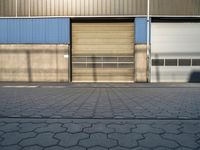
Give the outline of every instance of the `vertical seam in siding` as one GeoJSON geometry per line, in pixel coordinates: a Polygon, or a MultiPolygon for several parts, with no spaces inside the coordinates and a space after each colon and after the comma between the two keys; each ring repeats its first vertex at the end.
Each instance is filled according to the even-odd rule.
{"type": "Polygon", "coordinates": [[[6,43],[8,43],[8,20],[6,18],[6,39],[7,37],[6,43]]]}
{"type": "Polygon", "coordinates": [[[18,9],[18,3],[17,5],[18,1],[16,0],[15,0],[16,2],[16,18],[18,15],[18,11],[17,13],[18,9]]]}

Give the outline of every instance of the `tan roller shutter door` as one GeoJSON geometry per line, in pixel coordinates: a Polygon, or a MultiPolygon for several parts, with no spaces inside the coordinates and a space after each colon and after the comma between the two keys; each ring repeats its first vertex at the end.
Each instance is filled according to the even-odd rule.
{"type": "Polygon", "coordinates": [[[133,34],[134,28],[134,24],[131,22],[126,23],[73,23],[72,26],[72,81],[75,82],[134,82],[134,32],[133,34]]]}

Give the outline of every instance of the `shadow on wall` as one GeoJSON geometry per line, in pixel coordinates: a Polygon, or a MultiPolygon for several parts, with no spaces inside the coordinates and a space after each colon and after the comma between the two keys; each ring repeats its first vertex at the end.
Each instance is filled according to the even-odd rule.
{"type": "Polygon", "coordinates": [[[200,72],[196,71],[195,71],[191,73],[190,76],[189,81],[187,82],[194,83],[200,83],[200,72]]]}
{"type": "MultiPolygon", "coordinates": [[[[159,67],[160,66],[156,65],[156,81],[159,82],[160,82],[160,74],[159,67]]],[[[156,60],[159,60],[158,54],[156,54],[155,57],[156,60]]]]}
{"type": "Polygon", "coordinates": [[[94,82],[97,82],[97,78],[96,67],[97,67],[96,64],[95,56],[93,54],[92,56],[91,59],[92,57],[92,62],[93,74],[93,78],[94,82]]]}
{"type": "Polygon", "coordinates": [[[30,82],[32,82],[32,73],[31,62],[30,51],[26,51],[27,61],[27,66],[28,80],[30,82]]]}
{"type": "Polygon", "coordinates": [[[39,82],[43,81],[48,82],[63,82],[68,80],[67,76],[68,74],[66,65],[67,67],[67,62],[63,57],[64,54],[66,54],[66,49],[63,48],[63,46],[55,46],[54,45],[55,49],[54,51],[52,47],[43,45],[42,46],[38,45],[33,49],[32,50],[32,45],[14,45],[9,47],[8,45],[3,45],[0,49],[1,62],[0,65],[0,81],[12,81],[33,82],[39,82]]]}

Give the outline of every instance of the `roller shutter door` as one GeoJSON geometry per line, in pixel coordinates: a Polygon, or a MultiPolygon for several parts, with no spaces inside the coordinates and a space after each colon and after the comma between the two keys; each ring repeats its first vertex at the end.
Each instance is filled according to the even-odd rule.
{"type": "Polygon", "coordinates": [[[200,82],[200,23],[152,23],[151,40],[152,63],[151,72],[151,81],[154,82],[200,82]]]}
{"type": "Polygon", "coordinates": [[[72,81],[75,82],[133,82],[134,80],[134,32],[133,34],[134,29],[134,25],[131,21],[127,23],[73,23],[72,26],[72,81]]]}

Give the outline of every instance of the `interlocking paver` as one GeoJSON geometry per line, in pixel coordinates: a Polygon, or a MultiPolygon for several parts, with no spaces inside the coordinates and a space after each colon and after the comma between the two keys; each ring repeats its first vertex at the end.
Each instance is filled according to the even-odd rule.
{"type": "Polygon", "coordinates": [[[163,147],[159,147],[157,148],[153,149],[155,150],[171,150],[171,148],[163,147]]]}
{"type": "Polygon", "coordinates": [[[190,148],[180,147],[181,148],[177,148],[177,150],[194,150],[190,148]]]}
{"type": "Polygon", "coordinates": [[[34,145],[36,144],[40,146],[45,146],[43,147],[48,146],[53,146],[57,144],[58,142],[58,140],[54,139],[53,136],[55,134],[49,133],[40,133],[42,134],[38,134],[36,137],[32,138],[28,138],[20,142],[20,145],[23,146],[27,146],[34,145]]]}
{"type": "Polygon", "coordinates": [[[0,131],[0,136],[5,132],[1,131],[0,131]]]}
{"type": "Polygon", "coordinates": [[[200,138],[200,133],[195,134],[200,138]]]}
{"type": "Polygon", "coordinates": [[[39,146],[36,145],[32,146],[25,147],[21,150],[42,150],[43,148],[39,146]]]}
{"type": "Polygon", "coordinates": [[[79,146],[74,146],[66,149],[69,150],[85,150],[87,149],[79,146]]]}
{"type": "Polygon", "coordinates": [[[187,122],[189,123],[185,123],[181,126],[184,126],[179,130],[182,131],[184,133],[194,133],[192,134],[200,132],[200,125],[198,124],[196,124],[191,122],[187,122]]]}
{"type": "Polygon", "coordinates": [[[197,137],[196,136],[192,134],[187,134],[183,133],[181,134],[176,135],[172,134],[164,134],[163,137],[169,139],[176,141],[178,143],[183,146],[190,148],[196,148],[200,146],[200,145],[195,142],[197,139],[197,137]]]}
{"type": "Polygon", "coordinates": [[[7,123],[1,122],[0,125],[0,127],[5,125],[7,123]]]}
{"type": "Polygon", "coordinates": [[[67,128],[67,132],[73,133],[77,133],[82,131],[83,129],[84,128],[92,126],[91,125],[87,123],[67,123],[62,126],[67,128]]]}
{"type": "MultiPolygon", "coordinates": [[[[111,150],[130,150],[130,149],[118,146],[116,147],[109,149],[111,150]]],[[[134,148],[134,150],[135,150],[135,149],[134,148]]]]}
{"type": "Polygon", "coordinates": [[[154,85],[152,84],[139,86],[134,84],[126,85],[103,85],[104,89],[100,84],[94,87],[90,84],[82,85],[71,85],[71,84],[66,87],[60,88],[30,88],[32,89],[24,88],[19,89],[17,88],[6,88],[0,87],[0,116],[15,117],[35,117],[73,118],[130,118],[171,118],[175,119],[179,118],[200,119],[200,109],[197,108],[200,104],[198,97],[200,97],[199,87],[191,84],[186,85],[182,84],[183,85],[154,85]]]}
{"type": "Polygon", "coordinates": [[[136,126],[131,124],[117,124],[111,123],[113,124],[110,124],[106,127],[110,128],[115,129],[115,132],[122,133],[130,133],[132,128],[136,128],[136,126]]]}
{"type": "Polygon", "coordinates": [[[111,133],[113,134],[109,134],[108,137],[112,139],[118,140],[120,146],[129,148],[136,147],[138,145],[137,141],[144,138],[143,137],[141,134],[135,133],[124,134],[118,133],[111,133]]]}
{"type": "Polygon", "coordinates": [[[58,146],[54,146],[50,147],[44,149],[46,150],[66,150],[66,148],[58,146]]]}
{"type": "Polygon", "coordinates": [[[1,146],[0,145],[0,149],[3,150],[20,150],[22,148],[16,145],[11,145],[13,146],[3,146],[5,147],[1,146]]]}
{"type": "Polygon", "coordinates": [[[26,133],[12,132],[8,132],[10,133],[6,133],[2,136],[4,140],[0,142],[1,145],[6,145],[19,144],[17,143],[24,139],[35,136],[36,134],[32,132],[26,133]]]}
{"type": "Polygon", "coordinates": [[[30,89],[26,88],[4,88],[0,87],[0,117],[3,116],[0,120],[0,150],[5,149],[41,149],[65,149],[70,150],[95,149],[99,148],[120,150],[129,149],[139,150],[158,149],[162,150],[173,149],[183,150],[188,149],[200,149],[200,110],[198,106],[200,106],[199,96],[200,97],[199,86],[188,84],[179,85],[181,88],[176,87],[177,85],[161,85],[143,84],[138,87],[134,84],[83,84],[77,85],[71,84],[61,88],[34,88],[30,89]],[[134,135],[142,136],[138,138],[134,139],[134,135]],[[33,134],[31,137],[21,136],[33,134]],[[44,119],[46,118],[56,118],[54,119],[44,119]],[[80,119],[72,119],[74,118],[82,118],[80,119]],[[70,142],[66,142],[67,138],[70,142]],[[16,119],[9,117],[16,117],[16,119]]]}
{"type": "Polygon", "coordinates": [[[175,148],[179,146],[176,142],[169,140],[163,139],[160,135],[152,133],[146,133],[148,134],[144,134],[145,139],[139,141],[139,145],[149,148],[155,148],[159,146],[164,146],[168,148],[175,148]]]}
{"type": "Polygon", "coordinates": [[[158,124],[153,124],[152,127],[158,128],[163,130],[168,133],[177,134],[181,133],[181,131],[179,129],[182,127],[178,124],[168,123],[167,124],[161,123],[163,124],[159,123],[156,123],[158,124]]]}
{"type": "Polygon", "coordinates": [[[136,125],[137,127],[133,129],[132,128],[132,132],[141,133],[150,133],[148,132],[154,133],[158,133],[159,134],[165,132],[161,129],[152,127],[151,125],[147,124],[138,124],[136,125]]]}
{"type": "Polygon", "coordinates": [[[92,134],[91,134],[89,139],[85,139],[80,141],[79,144],[86,147],[103,146],[101,147],[109,148],[117,145],[117,144],[116,140],[110,139],[107,138],[106,134],[102,133],[94,133],[92,134]]]}
{"type": "Polygon", "coordinates": [[[145,148],[140,146],[136,148],[133,149],[136,150],[149,150],[149,148],[145,148]]]}
{"type": "Polygon", "coordinates": [[[66,147],[68,147],[72,146],[77,145],[80,140],[83,139],[88,138],[89,136],[88,134],[82,133],[73,134],[69,133],[60,133],[54,136],[59,139],[60,139],[60,141],[59,145],[66,147]]]}
{"type": "Polygon", "coordinates": [[[94,133],[99,132],[106,133],[110,133],[114,132],[114,129],[106,127],[106,124],[100,123],[94,123],[96,124],[92,124],[92,127],[84,128],[84,132],[89,133],[94,133]]]}
{"type": "Polygon", "coordinates": [[[38,124],[34,123],[24,123],[19,125],[20,129],[19,131],[22,132],[29,132],[34,130],[38,128],[40,128],[46,126],[46,124],[42,123],[38,124]]]}
{"type": "Polygon", "coordinates": [[[19,123],[11,123],[7,124],[3,125],[5,126],[1,126],[0,131],[8,132],[12,132],[20,130],[19,129],[19,123]]]}
{"type": "Polygon", "coordinates": [[[107,150],[107,148],[105,148],[98,146],[94,146],[94,147],[87,149],[90,150],[107,150]]]}
{"type": "MultiPolygon", "coordinates": [[[[27,121],[20,121],[13,119],[0,119],[1,120],[7,120],[7,125],[12,124],[12,126],[14,122],[19,122],[20,129],[23,129],[20,127],[27,127],[28,123],[30,125],[35,124],[39,125],[43,128],[44,123],[40,122],[46,122],[45,126],[52,124],[63,125],[66,130],[56,134],[56,133],[46,131],[38,134],[31,137],[25,138],[18,142],[20,147],[21,146],[24,148],[29,147],[36,145],[45,148],[49,148],[57,146],[62,149],[65,146],[71,146],[66,149],[72,149],[76,147],[76,149],[85,149],[84,147],[92,148],[98,146],[103,148],[107,148],[109,147],[119,149],[128,149],[134,147],[134,150],[144,150],[148,149],[148,146],[158,148],[167,148],[171,149],[175,147],[178,148],[177,144],[182,148],[187,148],[196,149],[200,148],[200,137],[197,135],[200,133],[189,133],[191,134],[180,133],[176,135],[176,133],[171,134],[170,135],[171,131],[177,131],[177,125],[183,127],[186,123],[190,123],[198,125],[199,121],[170,121],[164,121],[156,120],[152,121],[144,120],[128,120],[130,121],[116,120],[87,120],[83,121],[77,120],[53,120],[49,119],[43,120],[28,119],[27,121]],[[99,124],[105,128],[109,128],[109,125],[121,125],[119,130],[120,132],[117,131],[118,126],[110,133],[98,132],[103,130],[98,130],[92,130],[96,133],[84,133],[83,129],[86,129],[92,127],[92,125],[96,125],[99,124]],[[151,133],[154,128],[163,129],[164,127],[160,126],[161,124],[166,125],[171,125],[168,133],[167,129],[164,133],[160,133],[157,130],[153,131],[158,133],[151,133]],[[133,132],[129,133],[128,130],[121,130],[121,128],[128,128],[132,126],[135,127],[135,125],[140,128],[137,132],[133,132]],[[130,140],[135,137],[134,135],[140,135],[139,139],[134,139],[135,143],[130,140]],[[67,125],[71,128],[74,133],[67,132],[67,125]],[[72,129],[72,125],[81,125],[72,129]],[[134,146],[136,141],[138,141],[139,145],[134,146]],[[82,137],[80,135],[88,135],[82,137]],[[144,128],[145,134],[142,130],[144,128]],[[143,125],[146,125],[145,129],[143,125]]],[[[8,132],[3,132],[2,136],[2,140],[0,140],[0,145],[10,137],[3,139],[3,136],[10,135],[12,140],[15,136],[17,140],[15,143],[19,140],[14,134],[27,135],[30,133],[36,133],[35,131],[27,132],[18,132],[20,131],[8,132]]],[[[37,126],[37,129],[41,128],[37,126]]],[[[132,128],[132,130],[135,129],[137,128],[132,128]]],[[[2,150],[2,145],[0,147],[2,150]]]]}
{"type": "Polygon", "coordinates": [[[51,123],[53,124],[48,124],[48,126],[41,127],[36,129],[35,131],[39,133],[44,132],[54,132],[52,133],[60,132],[64,132],[66,129],[60,126],[63,124],[55,123],[51,123]]]}

